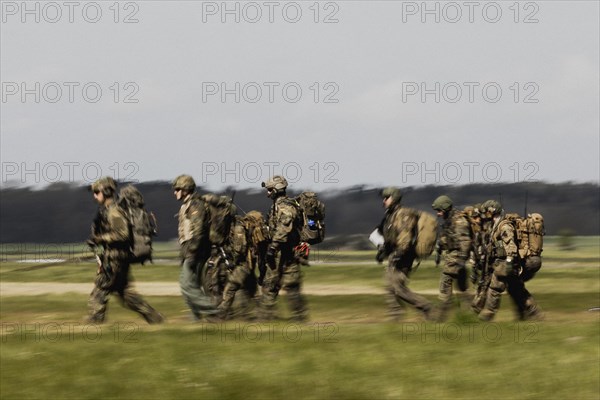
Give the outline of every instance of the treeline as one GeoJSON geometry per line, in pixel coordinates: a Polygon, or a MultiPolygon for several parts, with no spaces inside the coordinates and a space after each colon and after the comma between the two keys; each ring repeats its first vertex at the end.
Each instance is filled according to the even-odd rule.
{"type": "MultiPolygon", "coordinates": [[[[460,207],[490,199],[500,199],[508,212],[524,213],[526,197],[528,212],[539,212],[544,215],[547,233],[553,236],[567,230],[576,235],[600,235],[600,187],[596,184],[577,184],[517,183],[513,184],[475,184],[460,186],[432,186],[403,188],[403,204],[422,210],[432,211],[430,205],[437,196],[447,193],[460,207]]],[[[41,190],[33,190],[29,188],[7,188],[0,190],[0,243],[60,243],[79,242],[85,240],[89,234],[89,228],[96,209],[92,196],[85,187],[62,183],[58,183],[41,190]]],[[[326,219],[328,236],[359,234],[368,235],[381,220],[383,212],[379,189],[359,186],[348,189],[318,193],[326,205],[326,219]]],[[[159,226],[159,236],[156,240],[165,241],[175,238],[177,234],[177,213],[180,205],[174,198],[170,183],[164,182],[148,182],[136,184],[145,196],[147,208],[155,213],[159,226]]],[[[262,190],[240,190],[235,193],[235,202],[242,213],[255,209],[267,213],[271,203],[262,190]]],[[[233,189],[221,192],[232,195],[233,189]]],[[[290,190],[291,196],[298,193],[290,190]]]]}

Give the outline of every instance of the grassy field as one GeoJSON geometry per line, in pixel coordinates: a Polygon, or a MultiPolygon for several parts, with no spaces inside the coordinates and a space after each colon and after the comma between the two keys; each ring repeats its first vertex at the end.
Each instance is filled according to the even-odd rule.
{"type": "MultiPolygon", "coordinates": [[[[600,247],[598,238],[577,238],[575,250],[561,251],[549,237],[544,254],[544,266],[536,278],[527,285],[545,312],[545,321],[516,323],[509,297],[505,297],[495,323],[478,323],[464,303],[445,324],[425,323],[412,310],[403,323],[386,323],[383,297],[375,294],[309,295],[310,321],[300,324],[289,321],[284,297],[279,303],[281,319],[273,323],[233,321],[222,324],[191,323],[183,300],[178,296],[145,296],[148,301],[169,318],[166,324],[148,327],[139,316],[121,307],[115,297],[110,302],[107,324],[98,326],[86,325],[81,321],[86,312],[87,295],[70,293],[46,295],[0,296],[0,398],[5,399],[42,398],[78,399],[89,398],[296,398],[319,399],[403,398],[410,399],[441,398],[598,399],[600,395],[600,313],[589,309],[600,306],[600,247]]],[[[305,271],[305,284],[382,289],[382,267],[372,262],[373,252],[327,252],[314,255],[316,263],[305,271]]],[[[49,258],[35,252],[21,254],[13,249],[2,253],[0,282],[91,283],[94,273],[94,264],[87,261],[48,266],[18,261],[49,258]]],[[[159,244],[156,265],[133,267],[136,281],[177,282],[179,271],[172,244],[159,244]]],[[[411,288],[435,302],[439,271],[427,260],[412,277],[411,288]]]]}

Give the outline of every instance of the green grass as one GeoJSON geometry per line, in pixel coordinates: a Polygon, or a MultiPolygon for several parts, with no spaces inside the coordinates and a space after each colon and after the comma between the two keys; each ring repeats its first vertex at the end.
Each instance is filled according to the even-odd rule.
{"type": "MultiPolygon", "coordinates": [[[[46,398],[77,399],[116,398],[233,398],[297,398],[408,399],[447,398],[598,399],[600,388],[600,313],[587,310],[600,306],[600,271],[597,238],[576,238],[577,251],[559,252],[549,240],[542,270],[527,285],[544,311],[544,321],[515,323],[510,297],[505,296],[494,324],[478,323],[466,305],[452,313],[446,324],[424,323],[416,311],[410,309],[403,323],[386,322],[386,306],[382,295],[337,295],[307,296],[311,319],[305,324],[290,323],[284,294],[277,305],[281,319],[272,324],[235,320],[215,325],[191,323],[187,307],[180,296],[144,296],[152,305],[167,317],[167,324],[149,327],[137,314],[123,308],[115,296],[110,299],[107,323],[96,328],[81,322],[87,311],[87,295],[76,294],[0,297],[0,399],[46,398]]],[[[370,262],[375,252],[343,252],[336,261],[304,269],[306,284],[383,287],[383,266],[370,262]]],[[[0,263],[0,279],[4,282],[93,282],[94,263],[74,263],[22,271],[27,265],[13,261],[0,263]]],[[[179,268],[172,252],[169,265],[159,264],[132,268],[137,281],[178,281],[179,268]]],[[[427,260],[411,278],[410,287],[416,291],[437,290],[440,271],[427,260]]],[[[171,244],[159,245],[160,251],[173,252],[171,244]]],[[[429,300],[437,303],[437,294],[426,294],[429,300]]]]}
{"type": "MultiPolygon", "coordinates": [[[[597,315],[567,325],[563,322],[472,324],[451,322],[446,324],[423,323],[418,320],[402,324],[353,322],[332,322],[327,319],[318,319],[302,325],[281,321],[275,324],[229,322],[225,325],[191,324],[178,320],[159,327],[147,327],[134,317],[121,322],[122,311],[113,310],[112,322],[99,328],[48,321],[18,325],[3,323],[2,350],[2,398],[126,398],[315,398],[489,398],[498,393],[504,398],[563,398],[596,399],[599,388],[598,348],[599,332],[597,315]],[[29,333],[5,333],[11,329],[20,329],[29,333]],[[58,323],[62,326],[61,337],[57,339],[58,323]]],[[[311,297],[310,302],[315,315],[325,317],[333,305],[346,304],[341,298],[324,301],[311,297]]],[[[362,310],[382,305],[377,299],[361,298],[355,307],[362,310]]],[[[172,302],[151,298],[153,304],[164,307],[172,302]]],[[[39,298],[51,309],[58,304],[39,298]]],[[[340,312],[353,307],[349,304],[338,308],[340,312]]]]}

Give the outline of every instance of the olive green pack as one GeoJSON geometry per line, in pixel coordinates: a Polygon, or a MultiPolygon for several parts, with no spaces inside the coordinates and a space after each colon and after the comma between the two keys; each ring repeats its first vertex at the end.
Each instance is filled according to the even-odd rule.
{"type": "Polygon", "coordinates": [[[156,219],[153,213],[146,210],[143,195],[137,188],[132,185],[127,185],[120,190],[118,204],[123,210],[128,219],[128,223],[132,240],[131,247],[131,263],[139,263],[143,264],[147,261],[152,261],[152,239],[157,233],[157,226],[156,219]]]}
{"type": "Polygon", "coordinates": [[[207,194],[200,196],[205,203],[209,216],[207,225],[209,232],[209,240],[212,246],[222,246],[229,237],[232,224],[234,220],[236,212],[236,208],[231,197],[223,195],[221,196],[213,194],[207,194]]]}

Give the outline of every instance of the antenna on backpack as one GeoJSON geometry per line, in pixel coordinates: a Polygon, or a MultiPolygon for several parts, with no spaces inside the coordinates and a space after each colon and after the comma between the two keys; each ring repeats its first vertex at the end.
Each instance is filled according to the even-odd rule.
{"type": "Polygon", "coordinates": [[[235,196],[237,192],[236,190],[233,190],[230,197],[231,197],[232,204],[233,204],[245,215],[248,213],[246,212],[245,212],[243,208],[242,208],[234,201],[235,197],[235,196]]]}

